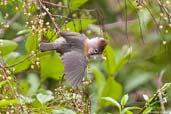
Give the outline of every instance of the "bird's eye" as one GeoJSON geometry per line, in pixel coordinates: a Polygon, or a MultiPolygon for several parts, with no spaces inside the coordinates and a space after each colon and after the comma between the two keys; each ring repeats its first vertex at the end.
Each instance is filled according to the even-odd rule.
{"type": "Polygon", "coordinates": [[[94,53],[99,53],[99,51],[100,50],[96,49],[95,48],[94,53]]]}

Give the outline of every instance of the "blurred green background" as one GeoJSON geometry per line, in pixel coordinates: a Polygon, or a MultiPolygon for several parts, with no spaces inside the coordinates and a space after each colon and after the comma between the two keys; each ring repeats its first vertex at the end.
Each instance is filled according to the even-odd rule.
{"type": "MultiPolygon", "coordinates": [[[[148,98],[152,97],[160,87],[171,80],[171,69],[170,65],[171,61],[170,50],[171,30],[170,15],[171,3],[167,0],[158,2],[151,0],[147,1],[143,0],[42,0],[0,0],[0,66],[0,86],[1,92],[0,100],[6,99],[0,102],[0,112],[4,113],[11,109],[17,114],[17,108],[12,108],[11,104],[17,107],[16,104],[20,104],[20,107],[24,107],[24,110],[19,109],[24,112],[40,113],[67,114],[73,114],[77,113],[84,114],[112,114],[125,113],[130,114],[140,112],[147,101],[148,103],[148,98]],[[106,58],[105,60],[98,58],[96,59],[90,58],[84,82],[81,89],[72,89],[66,80],[61,81],[64,70],[60,55],[54,51],[44,52],[40,52],[38,47],[41,42],[52,42],[60,36],[55,32],[55,27],[51,17],[61,30],[66,31],[66,30],[84,33],[90,38],[98,36],[106,38],[109,44],[105,49],[103,53],[106,58]],[[51,13],[50,17],[48,12],[51,13]]],[[[150,105],[146,110],[145,114],[151,111],[163,111],[159,98],[152,101],[153,105],[150,105]]],[[[171,94],[164,93],[167,91],[164,89],[161,97],[168,102],[164,105],[165,111],[169,111],[171,94]]]]}

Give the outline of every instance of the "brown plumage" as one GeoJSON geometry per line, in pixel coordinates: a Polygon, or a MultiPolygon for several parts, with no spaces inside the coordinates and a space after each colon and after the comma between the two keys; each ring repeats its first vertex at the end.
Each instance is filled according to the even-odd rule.
{"type": "Polygon", "coordinates": [[[89,56],[96,55],[101,55],[104,49],[107,44],[107,42],[104,38],[100,38],[96,37],[96,38],[89,39],[83,34],[82,34],[75,32],[60,32],[61,37],[52,43],[41,43],[39,48],[40,48],[41,51],[55,50],[60,53],[61,53],[62,57],[62,61],[64,65],[64,74],[66,79],[74,86],[79,86],[82,82],[83,78],[85,74],[87,63],[87,59],[89,56]]]}

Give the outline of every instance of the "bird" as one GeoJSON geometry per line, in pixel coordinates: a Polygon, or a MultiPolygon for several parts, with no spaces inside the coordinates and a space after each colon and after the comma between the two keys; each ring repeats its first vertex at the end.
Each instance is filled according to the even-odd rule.
{"type": "Polygon", "coordinates": [[[57,52],[61,54],[62,62],[64,66],[64,76],[67,81],[71,83],[72,86],[78,86],[82,85],[82,81],[85,75],[88,62],[88,60],[91,56],[102,55],[103,51],[105,48],[107,44],[107,40],[105,38],[99,37],[95,37],[90,39],[84,34],[82,34],[77,32],[61,31],[63,32],[59,32],[59,35],[62,37],[57,38],[54,42],[46,43],[44,42],[40,43],[39,48],[42,51],[56,50],[57,52]]]}

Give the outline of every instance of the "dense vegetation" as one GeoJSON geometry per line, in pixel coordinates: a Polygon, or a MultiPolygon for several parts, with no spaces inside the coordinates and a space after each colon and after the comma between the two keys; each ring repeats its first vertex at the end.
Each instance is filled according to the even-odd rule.
{"type": "Polygon", "coordinates": [[[27,114],[31,113],[36,114],[98,114],[129,114],[166,113],[171,114],[171,93],[170,95],[171,65],[171,4],[169,0],[0,0],[0,113],[5,114],[27,114]],[[42,52],[38,49],[41,42],[52,42],[59,37],[58,31],[71,31],[83,33],[90,38],[98,36],[106,38],[109,44],[105,49],[103,53],[106,59],[104,60],[97,58],[96,59],[90,58],[85,78],[82,86],[78,88],[72,88],[70,84],[63,78],[63,73],[64,67],[62,63],[60,55],[54,51],[42,52]]]}

